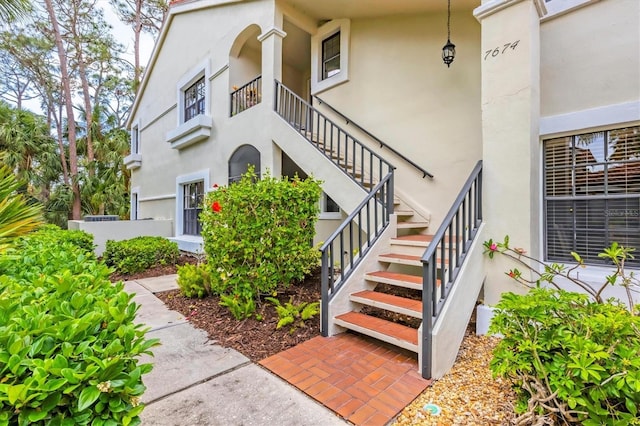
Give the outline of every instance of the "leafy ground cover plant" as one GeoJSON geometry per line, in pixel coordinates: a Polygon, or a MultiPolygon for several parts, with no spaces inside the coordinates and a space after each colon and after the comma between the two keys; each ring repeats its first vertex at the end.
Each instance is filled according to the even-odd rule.
{"type": "Polygon", "coordinates": [[[138,308],[131,300],[134,295],[124,292],[122,282],[112,285],[109,280],[110,269],[84,250],[69,242],[51,245],[46,238],[37,237],[30,241],[27,237],[17,249],[11,249],[7,256],[0,256],[0,387],[0,424],[39,425],[133,425],[140,423],[139,415],[143,408],[139,399],[145,389],[141,377],[152,369],[150,364],[139,364],[137,356],[150,353],[150,348],[158,343],[157,339],[145,339],[145,329],[133,322],[138,308]]]}
{"type": "Polygon", "coordinates": [[[497,346],[490,366],[494,374],[511,379],[518,396],[518,425],[582,424],[587,426],[604,425],[639,425],[640,389],[640,317],[636,313],[632,297],[638,286],[638,280],[633,272],[627,272],[624,267],[625,260],[631,256],[632,250],[614,243],[600,255],[614,264],[614,272],[606,278],[604,284],[594,287],[576,278],[572,272],[585,264],[577,253],[572,253],[577,265],[570,267],[557,264],[546,264],[526,255],[523,249],[509,247],[508,236],[500,244],[489,240],[484,245],[487,256],[504,255],[531,273],[525,274],[516,268],[505,273],[514,280],[531,288],[527,295],[504,293],[497,307],[489,332],[502,334],[503,339],[497,346]],[[603,290],[610,285],[624,285],[628,297],[627,306],[616,300],[603,300],[603,290]],[[564,291],[558,283],[559,278],[576,286],[582,293],[564,291]]]}
{"type": "Polygon", "coordinates": [[[147,236],[142,236],[131,239],[119,241],[109,240],[106,243],[105,251],[103,255],[103,259],[106,264],[115,268],[119,272],[125,274],[131,274],[143,271],[151,267],[161,265],[172,265],[176,264],[179,257],[179,250],[177,244],[163,237],[147,236]]]}
{"type": "Polygon", "coordinates": [[[251,315],[255,309],[255,302],[259,295],[273,295],[279,286],[287,287],[296,280],[300,280],[319,263],[319,251],[311,245],[315,231],[315,225],[318,215],[318,202],[321,192],[320,182],[311,178],[302,180],[298,178],[279,180],[267,175],[258,181],[252,169],[237,183],[209,192],[205,198],[205,207],[200,217],[203,224],[202,233],[211,282],[211,291],[221,296],[222,303],[230,309],[238,319],[245,318],[251,315]]]}
{"type": "Polygon", "coordinates": [[[190,298],[202,298],[211,295],[211,288],[210,275],[206,265],[200,264],[195,265],[191,264],[187,264],[177,267],[177,283],[183,295],[190,298]]]}
{"type": "Polygon", "coordinates": [[[293,333],[297,327],[305,327],[305,321],[311,319],[320,312],[319,307],[319,302],[304,302],[297,304],[293,304],[293,298],[291,298],[283,305],[277,298],[271,297],[266,297],[265,299],[274,305],[279,318],[276,329],[289,325],[290,327],[290,333],[293,333]]]}

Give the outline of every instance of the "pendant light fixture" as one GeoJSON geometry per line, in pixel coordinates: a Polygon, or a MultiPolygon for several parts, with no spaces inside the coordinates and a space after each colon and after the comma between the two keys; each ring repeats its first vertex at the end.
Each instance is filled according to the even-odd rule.
{"type": "Polygon", "coordinates": [[[447,42],[442,50],[442,58],[447,67],[450,67],[450,65],[453,61],[455,56],[455,45],[451,43],[450,38],[450,15],[451,17],[450,4],[451,0],[448,0],[447,23],[447,42]]]}

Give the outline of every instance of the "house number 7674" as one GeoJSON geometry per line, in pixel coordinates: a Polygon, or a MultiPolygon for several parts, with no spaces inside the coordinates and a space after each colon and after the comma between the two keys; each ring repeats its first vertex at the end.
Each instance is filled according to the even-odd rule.
{"type": "Polygon", "coordinates": [[[490,49],[485,52],[484,60],[486,60],[491,57],[495,58],[499,55],[504,54],[510,49],[515,50],[520,40],[517,40],[517,41],[509,43],[504,44],[501,48],[500,46],[493,48],[495,49],[490,49]]]}

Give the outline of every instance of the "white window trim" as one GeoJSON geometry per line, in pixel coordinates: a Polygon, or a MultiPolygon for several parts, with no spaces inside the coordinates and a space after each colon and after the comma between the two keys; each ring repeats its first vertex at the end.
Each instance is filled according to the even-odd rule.
{"type": "Polygon", "coordinates": [[[130,220],[139,220],[140,206],[140,187],[136,186],[131,188],[130,205],[130,220]],[[134,201],[134,194],[136,195],[135,202],[134,201]],[[135,211],[135,218],[132,216],[135,211]]]}
{"type": "Polygon", "coordinates": [[[640,121],[640,104],[636,101],[610,105],[551,116],[541,117],[540,122],[540,136],[546,138],[565,133],[586,132],[603,127],[618,126],[624,126],[628,123],[632,123],[640,121]]]}
{"type": "Polygon", "coordinates": [[[192,68],[181,77],[177,84],[176,90],[178,103],[177,126],[184,124],[184,104],[185,98],[184,94],[186,90],[202,77],[204,77],[205,89],[205,116],[211,116],[211,90],[210,85],[211,67],[209,59],[206,59],[192,68]]]}
{"type": "Polygon", "coordinates": [[[167,142],[171,144],[171,148],[176,149],[182,149],[204,140],[208,139],[211,135],[211,130],[213,126],[212,116],[199,114],[190,120],[167,132],[165,137],[167,142]]]}
{"type": "MultiPolygon", "coordinates": [[[[184,235],[183,230],[183,210],[184,204],[183,187],[184,185],[200,181],[204,181],[204,186],[205,194],[210,190],[210,172],[208,168],[192,173],[178,176],[176,179],[176,215],[174,235],[177,237],[184,235]]],[[[191,238],[202,238],[195,236],[188,236],[191,238]]]]}
{"type": "Polygon", "coordinates": [[[341,211],[337,212],[326,212],[326,200],[327,194],[323,192],[321,196],[319,201],[320,205],[320,210],[319,219],[324,220],[342,220],[343,216],[341,211]]]}
{"type": "Polygon", "coordinates": [[[311,39],[311,46],[312,50],[311,55],[312,64],[311,73],[311,90],[314,95],[320,93],[345,82],[349,81],[349,55],[350,33],[350,19],[335,19],[321,26],[316,33],[311,39]],[[322,80],[322,44],[324,40],[336,33],[340,31],[340,71],[334,75],[322,80]]]}
{"type": "Polygon", "coordinates": [[[124,157],[123,162],[126,168],[130,170],[135,169],[141,167],[142,160],[141,145],[141,132],[140,119],[135,120],[131,126],[130,135],[130,154],[124,157]],[[137,150],[134,150],[134,143],[133,145],[134,135],[137,131],[137,150]]]}
{"type": "Polygon", "coordinates": [[[546,1],[545,4],[547,11],[546,15],[542,17],[541,21],[549,20],[568,13],[580,8],[599,1],[601,0],[552,0],[550,1],[546,1]]]}
{"type": "Polygon", "coordinates": [[[131,127],[130,138],[130,154],[141,154],[141,147],[140,140],[141,128],[139,119],[134,121],[131,127]],[[136,146],[137,144],[137,148],[135,151],[133,142],[135,134],[137,141],[136,146]]]}

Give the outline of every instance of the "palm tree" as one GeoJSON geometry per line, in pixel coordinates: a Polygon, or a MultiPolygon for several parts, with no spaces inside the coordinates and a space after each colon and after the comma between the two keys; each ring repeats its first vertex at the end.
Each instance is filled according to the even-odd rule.
{"type": "Polygon", "coordinates": [[[31,7],[31,2],[28,0],[0,0],[0,21],[8,22],[13,20],[24,16],[30,11],[31,7]]]}
{"type": "MultiPolygon", "coordinates": [[[[10,245],[12,240],[33,230],[41,224],[41,206],[28,204],[23,195],[17,192],[21,185],[10,168],[3,164],[0,167],[0,254],[10,245]]],[[[0,155],[0,159],[4,164],[4,155],[0,155]]]]}

